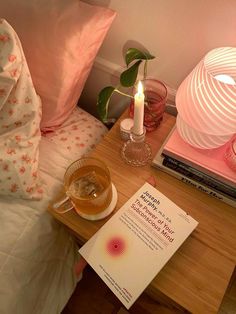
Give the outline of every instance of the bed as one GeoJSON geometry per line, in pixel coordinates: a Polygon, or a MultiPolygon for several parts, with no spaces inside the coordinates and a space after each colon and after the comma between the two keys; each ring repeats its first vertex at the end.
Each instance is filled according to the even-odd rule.
{"type": "Polygon", "coordinates": [[[31,313],[48,314],[60,313],[70,297],[79,279],[75,273],[74,267],[79,258],[74,238],[47,213],[47,206],[62,186],[64,172],[71,162],[89,153],[101,139],[107,131],[106,127],[94,117],[76,105],[97,53],[115,16],[114,12],[108,9],[88,5],[76,0],[48,0],[26,1],[7,0],[0,3],[1,20],[0,27],[0,195],[0,314],[16,313],[23,314],[31,313]]]}

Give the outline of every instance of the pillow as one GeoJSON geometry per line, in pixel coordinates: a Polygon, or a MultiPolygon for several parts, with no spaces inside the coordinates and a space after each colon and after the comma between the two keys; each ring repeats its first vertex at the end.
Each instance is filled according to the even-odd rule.
{"type": "Polygon", "coordinates": [[[0,1],[0,12],[2,17],[8,20],[17,32],[22,44],[36,90],[42,99],[43,113],[41,124],[42,131],[51,131],[64,122],[73,110],[76,105],[97,53],[110,26],[115,17],[116,13],[110,9],[91,5],[75,0],[8,0],[6,1],[0,1]]]}
{"type": "Polygon", "coordinates": [[[40,131],[41,111],[41,102],[34,89],[29,71],[19,39],[10,25],[4,20],[0,19],[0,195],[9,195],[28,199],[41,198],[43,192],[40,186],[40,182],[38,178],[38,153],[39,143],[41,135],[40,131]]]}

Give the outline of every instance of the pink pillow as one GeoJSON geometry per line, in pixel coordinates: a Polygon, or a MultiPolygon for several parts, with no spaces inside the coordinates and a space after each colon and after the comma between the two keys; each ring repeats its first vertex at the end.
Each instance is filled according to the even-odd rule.
{"type": "Polygon", "coordinates": [[[116,16],[115,12],[107,8],[94,6],[75,0],[17,0],[8,0],[6,1],[0,1],[0,14],[4,18],[12,25],[18,34],[22,44],[36,90],[42,99],[43,113],[41,124],[41,131],[49,131],[53,130],[64,122],[73,110],[76,105],[97,53],[112,22],[116,16]]]}
{"type": "Polygon", "coordinates": [[[10,25],[4,20],[0,20],[0,195],[9,195],[28,199],[41,198],[43,192],[40,186],[40,182],[38,176],[38,164],[39,144],[41,136],[40,130],[41,112],[41,102],[39,97],[35,91],[21,45],[19,38],[10,25]]]}

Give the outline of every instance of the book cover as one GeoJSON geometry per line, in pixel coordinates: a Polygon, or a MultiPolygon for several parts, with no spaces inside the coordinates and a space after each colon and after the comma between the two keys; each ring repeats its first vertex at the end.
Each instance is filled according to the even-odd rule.
{"type": "Polygon", "coordinates": [[[154,160],[153,161],[152,165],[157,168],[166,173],[187,184],[192,186],[201,191],[207,194],[212,197],[213,197],[230,205],[234,207],[236,207],[236,199],[229,196],[212,188],[194,180],[170,168],[163,165],[163,161],[164,157],[161,153],[162,153],[162,149],[160,149],[158,153],[156,155],[154,160]]]}
{"type": "Polygon", "coordinates": [[[202,172],[171,157],[163,155],[163,159],[162,164],[167,167],[172,169],[186,176],[187,177],[192,179],[207,186],[234,198],[235,198],[236,201],[236,188],[234,188],[202,172]]]}
{"type": "Polygon", "coordinates": [[[131,306],[175,252],[196,227],[198,222],[195,220],[169,199],[148,183],[145,183],[101,228],[97,233],[80,248],[79,252],[124,305],[128,310],[131,306]]]}
{"type": "MultiPolygon", "coordinates": [[[[236,174],[233,170],[228,167],[224,160],[224,156],[226,148],[228,144],[226,144],[218,148],[212,149],[205,149],[205,150],[193,147],[184,141],[180,136],[176,128],[175,127],[173,131],[170,135],[163,148],[163,154],[171,157],[197,169],[235,188],[236,188],[236,174]]],[[[155,157],[154,160],[155,163],[155,157]]]]}

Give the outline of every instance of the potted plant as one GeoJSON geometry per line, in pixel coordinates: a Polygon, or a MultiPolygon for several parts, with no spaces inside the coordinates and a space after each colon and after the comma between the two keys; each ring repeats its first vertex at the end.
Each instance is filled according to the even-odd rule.
{"type": "Polygon", "coordinates": [[[116,86],[108,86],[102,89],[98,95],[97,106],[98,113],[101,119],[105,123],[109,122],[107,118],[110,100],[114,93],[117,93],[131,98],[130,107],[130,116],[133,118],[134,96],[124,92],[123,89],[128,88],[134,87],[136,83],[139,70],[142,63],[144,63],[143,68],[143,77],[142,82],[144,86],[145,101],[144,124],[147,131],[151,131],[159,125],[160,121],[160,102],[163,104],[161,109],[163,112],[163,105],[165,105],[167,94],[167,90],[164,84],[154,79],[147,79],[147,62],[156,58],[147,51],[142,51],[136,48],[129,48],[125,54],[125,61],[127,69],[121,73],[120,78],[120,83],[116,86]]]}
{"type": "Polygon", "coordinates": [[[144,62],[143,73],[143,79],[145,79],[147,75],[147,61],[156,58],[148,52],[144,52],[135,48],[129,48],[125,54],[125,61],[127,69],[121,73],[120,77],[120,81],[118,85],[114,87],[115,86],[108,86],[102,89],[98,95],[97,106],[98,112],[100,117],[102,121],[106,123],[107,119],[109,103],[111,98],[114,93],[118,93],[125,96],[133,98],[133,96],[123,92],[121,89],[122,87],[129,88],[134,86],[136,82],[138,74],[139,68],[142,62],[144,62]]]}

